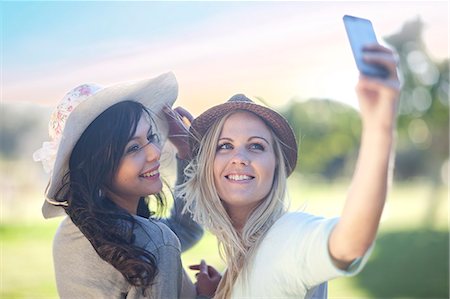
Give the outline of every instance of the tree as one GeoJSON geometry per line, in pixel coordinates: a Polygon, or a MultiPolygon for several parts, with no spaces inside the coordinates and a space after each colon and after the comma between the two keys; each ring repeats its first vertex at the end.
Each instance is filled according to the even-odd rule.
{"type": "Polygon", "coordinates": [[[396,49],[399,54],[401,71],[403,76],[403,87],[399,110],[398,132],[399,136],[396,172],[399,178],[406,179],[415,176],[425,176],[435,184],[441,184],[441,169],[449,155],[448,147],[449,143],[449,104],[448,100],[449,76],[449,58],[441,62],[435,63],[428,53],[422,38],[422,33],[424,25],[420,19],[416,19],[405,24],[400,32],[387,37],[386,41],[396,49]]]}
{"type": "Polygon", "coordinates": [[[334,179],[341,175],[350,175],[356,158],[359,142],[359,138],[361,127],[358,113],[351,107],[338,102],[326,99],[314,99],[306,101],[299,101],[294,98],[288,105],[283,114],[293,127],[299,144],[299,160],[296,171],[300,173],[310,175],[318,175],[329,180],[334,179]]]}

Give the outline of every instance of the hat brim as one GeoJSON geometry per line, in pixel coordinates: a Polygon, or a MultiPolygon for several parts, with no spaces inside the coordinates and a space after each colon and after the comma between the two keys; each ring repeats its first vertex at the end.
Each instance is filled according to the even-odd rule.
{"type": "Polygon", "coordinates": [[[147,108],[154,113],[156,125],[161,132],[162,141],[164,142],[167,136],[168,130],[168,124],[161,110],[167,106],[172,106],[176,99],[178,94],[178,85],[174,74],[170,72],[154,78],[132,82],[120,83],[103,88],[91,96],[81,103],[72,111],[67,119],[61,138],[54,166],[46,196],[48,200],[45,201],[42,208],[43,218],[50,218],[63,215],[65,210],[61,207],[50,203],[47,201],[58,202],[56,195],[62,186],[64,175],[68,172],[70,156],[74,147],[85,130],[100,114],[113,105],[122,101],[131,100],[142,103],[147,108]]]}
{"type": "Polygon", "coordinates": [[[199,142],[203,136],[207,133],[212,123],[231,112],[241,110],[252,112],[258,116],[273,130],[275,134],[282,142],[281,146],[284,153],[288,177],[292,173],[297,163],[297,157],[298,147],[294,133],[291,127],[285,118],[275,111],[263,106],[251,102],[243,101],[228,101],[228,102],[215,106],[207,110],[195,119],[192,123],[190,130],[192,135],[190,139],[191,148],[194,156],[198,153],[199,146],[199,142]]]}

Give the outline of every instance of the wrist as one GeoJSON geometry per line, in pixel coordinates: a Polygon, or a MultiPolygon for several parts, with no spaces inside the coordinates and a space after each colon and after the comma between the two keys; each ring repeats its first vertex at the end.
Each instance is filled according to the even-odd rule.
{"type": "Polygon", "coordinates": [[[396,130],[396,126],[395,122],[378,123],[364,122],[363,120],[362,125],[362,134],[365,135],[374,136],[372,135],[383,137],[390,137],[394,136],[396,130]]]}
{"type": "Polygon", "coordinates": [[[180,151],[176,153],[176,157],[180,160],[189,160],[191,159],[189,153],[184,152],[180,152],[180,151]]]}

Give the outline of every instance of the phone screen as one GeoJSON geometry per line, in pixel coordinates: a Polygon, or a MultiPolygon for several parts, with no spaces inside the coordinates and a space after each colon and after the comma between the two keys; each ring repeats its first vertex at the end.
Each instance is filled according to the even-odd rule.
{"type": "Polygon", "coordinates": [[[362,58],[363,52],[363,46],[369,44],[378,43],[371,21],[369,20],[353,16],[345,15],[343,19],[347,34],[351,47],[356,64],[360,72],[366,75],[371,76],[384,78],[388,76],[389,74],[388,70],[381,65],[371,64],[365,63],[362,58]]]}

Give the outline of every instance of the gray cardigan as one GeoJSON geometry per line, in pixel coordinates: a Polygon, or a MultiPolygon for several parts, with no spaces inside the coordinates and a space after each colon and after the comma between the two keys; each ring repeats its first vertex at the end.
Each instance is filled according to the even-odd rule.
{"type": "MultiPolygon", "coordinates": [[[[169,218],[160,220],[146,219],[138,216],[134,216],[140,225],[136,225],[134,232],[136,239],[136,244],[152,253],[157,258],[158,274],[148,291],[147,297],[143,297],[141,288],[132,287],[114,267],[100,258],[90,243],[81,232],[73,223],[69,217],[65,217],[58,229],[54,238],[53,247],[53,255],[57,288],[60,298],[150,298],[154,299],[161,298],[167,299],[176,298],[195,298],[195,289],[192,283],[183,270],[180,257],[181,252],[191,247],[201,238],[203,231],[201,227],[191,219],[190,215],[180,214],[184,204],[181,199],[176,199],[169,218]]],[[[177,160],[178,176],[177,184],[183,180],[183,171],[186,161],[177,160]]]]}

